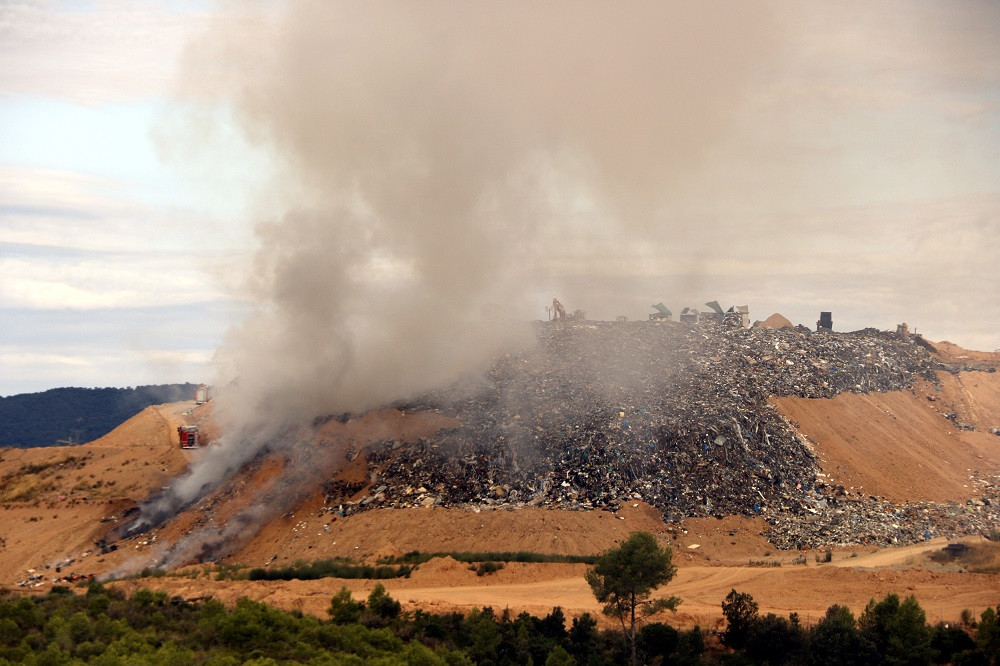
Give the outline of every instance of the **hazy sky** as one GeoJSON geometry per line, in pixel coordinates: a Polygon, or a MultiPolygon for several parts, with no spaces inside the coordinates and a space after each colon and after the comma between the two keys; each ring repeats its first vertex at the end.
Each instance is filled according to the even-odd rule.
{"type": "MultiPolygon", "coordinates": [[[[514,318],[541,318],[552,296],[599,319],[646,318],[650,305],[749,304],[754,320],[777,312],[812,327],[820,310],[831,310],[838,331],[907,322],[930,338],[993,351],[1000,343],[1000,2],[536,3],[251,3],[0,0],[0,396],[63,386],[117,386],[212,379],[214,352],[249,314],[287,305],[287,290],[310,293],[359,281],[364,295],[380,293],[370,283],[416,280],[436,297],[467,306],[480,298],[501,300],[514,318]],[[288,273],[260,245],[284,252],[290,265],[344,265],[341,271],[288,273]],[[289,241],[285,230],[298,234],[315,233],[315,244],[289,241]],[[342,207],[350,222],[326,221],[342,207]]],[[[323,311],[343,317],[353,304],[341,299],[323,311]]],[[[396,322],[399,332],[421,327],[407,317],[396,322]]]]}

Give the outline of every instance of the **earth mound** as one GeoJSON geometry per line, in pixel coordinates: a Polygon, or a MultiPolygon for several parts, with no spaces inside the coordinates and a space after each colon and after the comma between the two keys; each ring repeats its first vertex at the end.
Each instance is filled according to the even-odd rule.
{"type": "Polygon", "coordinates": [[[762,326],[774,329],[790,328],[794,328],[794,325],[789,320],[779,313],[775,313],[762,322],[762,326]]]}

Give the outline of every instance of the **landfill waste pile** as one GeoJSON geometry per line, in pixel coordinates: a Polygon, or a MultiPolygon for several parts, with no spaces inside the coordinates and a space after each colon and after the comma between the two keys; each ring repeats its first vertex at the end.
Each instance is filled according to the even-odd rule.
{"type": "MultiPolygon", "coordinates": [[[[48,584],[74,584],[95,579],[94,574],[82,574],[74,572],[63,573],[63,569],[77,561],[76,557],[68,556],[63,560],[53,565],[47,564],[39,567],[40,571],[33,568],[27,570],[28,577],[16,583],[18,587],[36,588],[48,584]],[[48,570],[55,574],[46,576],[48,570]]],[[[83,559],[90,555],[92,551],[86,551],[79,558],[83,559]]]]}
{"type": "Polygon", "coordinates": [[[640,499],[660,509],[668,522],[688,517],[737,514],[763,516],[773,526],[768,536],[778,547],[812,547],[835,543],[909,543],[935,536],[977,532],[997,523],[997,484],[980,479],[981,497],[975,505],[916,504],[900,507],[823,482],[809,445],[767,400],[771,396],[830,397],[846,392],[894,391],[911,387],[917,375],[935,381],[936,362],[912,336],[867,329],[851,333],[813,333],[802,327],[782,330],[662,322],[558,321],[536,325],[537,344],[524,352],[500,357],[485,374],[399,406],[406,410],[434,410],[458,419],[462,426],[416,442],[383,441],[364,450],[371,482],[363,500],[349,501],[360,488],[331,480],[326,486],[327,509],[345,515],[376,507],[466,506],[470,508],[536,506],[576,510],[616,510],[622,503],[640,499]]]}

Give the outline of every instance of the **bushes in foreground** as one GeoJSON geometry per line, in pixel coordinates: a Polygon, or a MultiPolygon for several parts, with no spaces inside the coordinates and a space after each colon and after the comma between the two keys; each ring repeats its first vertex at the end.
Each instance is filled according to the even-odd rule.
{"type": "Polygon", "coordinates": [[[560,608],[541,619],[524,613],[514,617],[507,611],[497,615],[490,607],[464,615],[405,612],[379,583],[364,602],[354,600],[346,587],[331,599],[328,622],[302,613],[280,611],[258,602],[242,599],[231,609],[212,599],[194,603],[143,588],[127,599],[119,592],[94,583],[81,595],[60,587],[41,597],[8,597],[0,600],[0,664],[209,664],[214,665],[302,663],[319,664],[403,664],[454,665],[478,663],[513,664],[577,663],[614,664],[620,655],[621,640],[614,632],[598,632],[595,619],[587,616],[573,620],[569,629],[560,608]]]}
{"type": "MultiPolygon", "coordinates": [[[[313,664],[578,664],[597,665],[625,663],[629,656],[621,630],[599,630],[595,618],[587,614],[569,621],[558,607],[544,617],[482,609],[467,614],[407,612],[378,583],[365,601],[356,601],[345,587],[331,599],[328,621],[244,599],[230,609],[215,600],[192,602],[143,589],[127,599],[117,590],[93,584],[81,595],[59,587],[43,597],[0,597],[0,664],[202,664],[211,665],[308,663],[313,664]]],[[[645,624],[636,635],[641,662],[653,664],[742,663],[793,664],[928,664],[932,663],[995,664],[1000,656],[1000,626],[996,609],[987,609],[972,627],[927,626],[923,611],[912,597],[902,600],[894,594],[870,603],[857,618],[846,607],[832,606],[815,627],[803,627],[796,616],[760,615],[752,598],[734,591],[727,603],[727,617],[735,623],[720,636],[696,629],[683,631],[658,622],[645,624]]]]}
{"type": "Polygon", "coordinates": [[[908,664],[1000,664],[1000,627],[995,609],[986,608],[977,627],[960,627],[943,624],[928,626],[924,612],[913,595],[903,600],[891,593],[880,601],[871,600],[857,619],[847,607],[833,605],[816,625],[808,629],[801,626],[797,615],[793,613],[786,619],[773,614],[759,615],[757,605],[750,596],[733,590],[722,605],[728,626],[722,637],[726,645],[753,663],[764,663],[773,665],[806,663],[823,665],[908,664]]]}

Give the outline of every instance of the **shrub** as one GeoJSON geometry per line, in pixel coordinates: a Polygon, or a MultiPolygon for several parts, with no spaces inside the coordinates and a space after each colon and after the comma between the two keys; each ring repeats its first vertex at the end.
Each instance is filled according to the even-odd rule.
{"type": "Polygon", "coordinates": [[[680,643],[680,633],[672,627],[663,623],[658,622],[645,625],[640,629],[638,637],[638,647],[648,658],[659,657],[666,658],[677,650],[680,643]]]}
{"type": "Polygon", "coordinates": [[[701,662],[701,656],[705,650],[705,646],[704,637],[699,626],[696,625],[689,631],[681,635],[680,643],[677,650],[678,658],[678,663],[687,663],[696,664],[701,662]]]}
{"type": "Polygon", "coordinates": [[[391,619],[397,617],[401,611],[401,604],[390,596],[382,584],[378,582],[367,599],[368,608],[371,612],[380,618],[385,619],[391,619]]]}
{"type": "Polygon", "coordinates": [[[412,571],[412,567],[406,565],[398,566],[380,566],[360,565],[342,560],[318,560],[311,563],[297,562],[293,565],[278,569],[257,568],[250,570],[246,577],[250,580],[312,580],[331,577],[349,579],[388,579],[400,577],[408,577],[412,571]]]}
{"type": "Polygon", "coordinates": [[[742,649],[745,645],[750,633],[751,625],[757,618],[759,607],[756,601],[748,593],[738,593],[733,588],[722,603],[722,610],[727,622],[727,626],[724,636],[726,644],[735,649],[742,649]]]}
{"type": "Polygon", "coordinates": [[[930,658],[930,632],[926,624],[926,615],[912,595],[901,603],[896,594],[889,594],[880,602],[870,601],[859,619],[859,625],[863,635],[875,645],[881,656],[887,660],[899,663],[926,663],[930,658]]]}
{"type": "Polygon", "coordinates": [[[976,633],[976,644],[980,651],[989,656],[996,657],[1000,656],[1000,622],[997,611],[989,607],[981,614],[979,624],[976,633]]]}
{"type": "Polygon", "coordinates": [[[12,619],[4,616],[0,621],[0,646],[14,646],[20,641],[22,634],[18,624],[12,619]]]}
{"type": "Polygon", "coordinates": [[[337,624],[352,624],[358,622],[364,609],[364,604],[354,600],[350,591],[346,586],[342,586],[336,595],[332,598],[330,607],[328,611],[332,621],[337,624]]]}
{"type": "Polygon", "coordinates": [[[422,553],[418,551],[411,551],[401,556],[395,556],[379,559],[378,564],[420,564],[425,563],[436,557],[450,557],[457,561],[466,563],[493,562],[563,563],[571,563],[594,564],[599,556],[593,555],[568,555],[539,553],[523,551],[488,552],[446,551],[442,552],[422,553]]]}
{"type": "Polygon", "coordinates": [[[539,633],[543,636],[547,638],[561,643],[565,641],[568,635],[566,627],[566,617],[561,607],[555,606],[549,614],[536,622],[536,626],[539,633]]]}
{"type": "Polygon", "coordinates": [[[784,618],[771,613],[754,620],[750,623],[746,644],[746,654],[754,662],[775,665],[787,663],[801,663],[805,645],[805,638],[796,618],[784,618]]]}
{"type": "Polygon", "coordinates": [[[954,660],[954,656],[965,651],[974,650],[976,646],[971,637],[962,629],[954,626],[950,627],[940,624],[933,629],[930,643],[933,653],[935,663],[950,663],[954,660]]]}
{"type": "Polygon", "coordinates": [[[597,629],[596,619],[586,612],[579,617],[573,619],[568,633],[569,651],[573,654],[583,658],[595,651],[600,638],[597,629]]]}
{"type": "Polygon", "coordinates": [[[809,663],[821,665],[874,663],[875,653],[874,646],[862,636],[858,630],[854,616],[847,607],[834,605],[829,607],[823,619],[814,627],[809,636],[809,663]]]}
{"type": "Polygon", "coordinates": [[[504,568],[504,563],[500,562],[489,561],[480,563],[477,565],[470,566],[470,570],[476,571],[477,576],[482,577],[482,576],[492,574],[504,568]]]}
{"type": "Polygon", "coordinates": [[[146,567],[140,571],[137,575],[137,577],[142,578],[161,578],[167,576],[167,573],[164,569],[152,567],[146,567]]]}
{"type": "Polygon", "coordinates": [[[576,660],[561,646],[557,645],[552,648],[544,662],[545,666],[575,666],[576,660]]]}
{"type": "Polygon", "coordinates": [[[132,601],[142,607],[155,606],[163,606],[167,601],[168,597],[166,593],[161,591],[152,591],[146,588],[141,588],[132,596],[132,601]]]}

